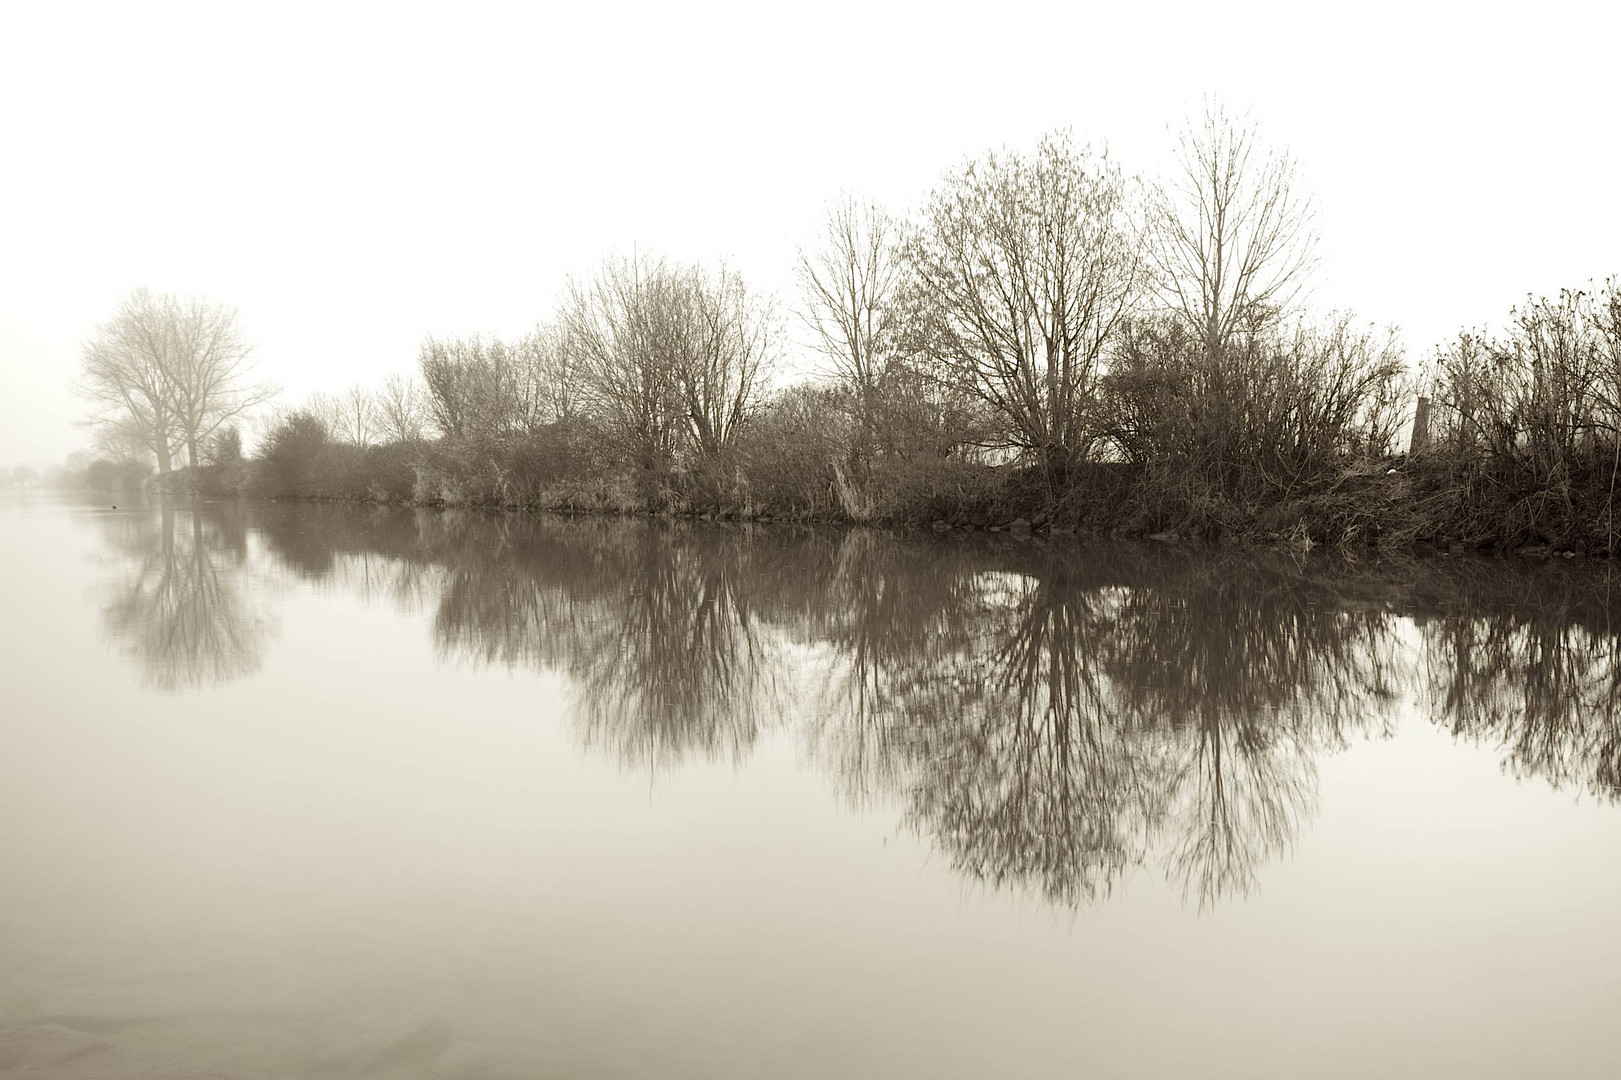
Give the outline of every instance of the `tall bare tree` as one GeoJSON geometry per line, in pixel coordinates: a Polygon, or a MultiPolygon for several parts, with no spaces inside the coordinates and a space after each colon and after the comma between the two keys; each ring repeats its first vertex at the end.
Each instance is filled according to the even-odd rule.
{"type": "Polygon", "coordinates": [[[1201,117],[1189,121],[1178,136],[1175,174],[1155,191],[1150,203],[1150,253],[1161,298],[1213,360],[1237,333],[1261,330],[1287,312],[1300,293],[1315,262],[1314,205],[1299,189],[1295,165],[1288,153],[1263,145],[1255,122],[1246,115],[1232,116],[1218,99],[1206,99],[1201,117]]]}
{"type": "Polygon", "coordinates": [[[680,407],[671,387],[667,351],[659,345],[662,282],[670,273],[663,263],[635,257],[608,259],[592,282],[574,282],[560,320],[566,346],[579,369],[588,407],[608,439],[620,453],[647,472],[665,468],[671,462],[681,430],[680,407]]]}
{"type": "Polygon", "coordinates": [[[711,457],[725,449],[758,400],[764,380],[774,360],[773,318],[770,306],[749,293],[740,275],[723,267],[711,275],[694,268],[676,276],[670,303],[688,312],[687,319],[694,333],[673,352],[675,384],[685,413],[688,430],[700,454],[711,457]]]}
{"type": "Polygon", "coordinates": [[[989,154],[952,172],[931,198],[904,248],[906,343],[908,353],[950,386],[985,403],[1000,422],[1002,444],[1027,453],[1051,470],[1061,471],[1088,451],[1099,434],[1089,417],[1104,349],[1138,297],[1140,275],[1138,247],[1129,212],[1130,184],[1106,156],[1074,144],[1067,132],[1042,137],[1033,154],[989,154]]]}
{"type": "Polygon", "coordinates": [[[238,325],[235,309],[198,298],[183,299],[138,289],[125,299],[112,319],[98,327],[84,345],[79,391],[95,406],[94,424],[120,426],[151,448],[161,473],[171,470],[175,451],[184,447],[190,466],[199,465],[207,438],[222,425],[273,396],[274,389],[250,383],[252,349],[238,325]]]}
{"type": "Polygon", "coordinates": [[[160,304],[145,290],[138,290],[125,299],[113,318],[97,327],[83,345],[81,373],[75,388],[92,404],[91,424],[109,433],[103,437],[126,443],[137,442],[149,449],[160,473],[170,472],[179,442],[179,420],[173,407],[166,373],[167,333],[160,304]]]}
{"type": "Polygon", "coordinates": [[[665,468],[684,445],[707,457],[724,451],[758,400],[775,354],[774,324],[769,306],[750,294],[739,275],[722,267],[715,273],[639,258],[610,260],[590,285],[575,285],[560,322],[561,348],[576,367],[586,403],[610,439],[645,469],[665,468]]]}
{"type": "Polygon", "coordinates": [[[167,331],[164,367],[172,405],[191,467],[200,466],[207,439],[225,423],[275,396],[276,388],[264,383],[251,383],[253,349],[240,327],[235,308],[203,299],[163,296],[156,301],[167,331]]]}
{"type": "Polygon", "coordinates": [[[802,294],[801,317],[811,332],[833,375],[849,390],[855,400],[860,458],[872,443],[878,386],[893,350],[894,303],[900,279],[896,225],[884,210],[846,195],[829,208],[822,233],[815,248],[799,250],[796,271],[802,294]]]}

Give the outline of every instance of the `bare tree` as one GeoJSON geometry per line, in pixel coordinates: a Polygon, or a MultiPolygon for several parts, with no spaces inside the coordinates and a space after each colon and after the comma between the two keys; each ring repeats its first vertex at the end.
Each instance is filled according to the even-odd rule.
{"type": "Polygon", "coordinates": [[[524,382],[525,430],[532,430],[544,423],[566,422],[577,417],[580,410],[580,375],[574,352],[567,347],[566,331],[560,321],[537,324],[515,347],[524,382]]]}
{"type": "Polygon", "coordinates": [[[239,325],[235,308],[198,298],[181,299],[166,295],[157,301],[169,330],[164,366],[172,404],[191,466],[199,466],[208,437],[229,421],[274,396],[276,389],[268,384],[250,384],[253,351],[239,325]]]}
{"type": "Polygon", "coordinates": [[[506,351],[506,407],[505,426],[515,433],[530,434],[537,430],[549,420],[549,399],[547,381],[547,352],[551,344],[540,326],[517,339],[506,351]]]}
{"type": "Polygon", "coordinates": [[[608,260],[591,283],[574,283],[560,321],[565,344],[579,370],[588,407],[610,441],[626,457],[648,472],[664,468],[672,461],[681,430],[680,406],[672,391],[667,352],[658,342],[661,332],[660,295],[669,272],[661,262],[646,263],[637,257],[608,260]]]}
{"type": "Polygon", "coordinates": [[[472,378],[462,344],[454,341],[443,341],[429,336],[421,345],[418,358],[419,370],[425,391],[424,397],[425,413],[442,436],[454,438],[462,436],[470,430],[472,408],[470,386],[472,378]]]}
{"type": "Polygon", "coordinates": [[[559,325],[560,348],[577,377],[587,405],[607,435],[632,460],[648,471],[668,467],[680,447],[689,446],[705,457],[724,451],[758,399],[775,354],[771,308],[750,294],[738,274],[722,268],[713,273],[638,258],[610,260],[590,285],[575,284],[559,325]]]}
{"type": "Polygon", "coordinates": [[[355,383],[335,402],[339,423],[334,430],[342,438],[358,446],[369,446],[378,430],[378,410],[375,395],[364,386],[355,383]]]}
{"type": "Polygon", "coordinates": [[[161,474],[170,471],[178,443],[179,421],[172,406],[166,369],[166,330],[160,304],[145,290],[138,290],[125,299],[112,319],[98,327],[83,345],[81,373],[75,389],[91,403],[94,411],[89,422],[110,433],[103,437],[128,444],[135,441],[149,449],[161,474]]]}
{"type": "MultiPolygon", "coordinates": [[[[341,438],[345,427],[342,403],[340,399],[326,393],[317,391],[310,394],[301,408],[296,411],[318,418],[329,437],[341,438]]],[[[290,411],[283,410],[284,414],[272,421],[272,427],[276,426],[289,415],[290,411]]]]}
{"type": "Polygon", "coordinates": [[[474,334],[468,338],[425,339],[419,355],[419,368],[426,391],[426,412],[445,437],[504,437],[529,433],[544,420],[544,373],[541,361],[543,340],[530,336],[510,345],[498,338],[474,334]]]}
{"type": "Polygon", "coordinates": [[[774,361],[773,317],[770,305],[751,295],[739,275],[722,267],[712,276],[694,268],[677,276],[671,303],[691,309],[687,319],[695,332],[674,355],[674,376],[690,434],[700,454],[712,457],[726,448],[758,399],[764,378],[774,361]]]}
{"type": "Polygon", "coordinates": [[[817,346],[835,377],[850,390],[855,400],[860,458],[872,443],[877,389],[892,351],[894,301],[900,279],[896,225],[882,209],[845,195],[830,207],[817,248],[799,251],[796,270],[802,293],[801,317],[816,339],[817,346]]]}
{"type": "Polygon", "coordinates": [[[377,423],[379,436],[389,442],[414,442],[422,438],[423,412],[420,396],[412,379],[408,375],[392,374],[385,379],[377,398],[377,423]]]}
{"type": "Polygon", "coordinates": [[[1066,132],[1044,136],[1033,154],[989,154],[952,172],[931,198],[904,249],[905,342],[908,353],[939,380],[987,405],[1001,423],[1001,444],[1028,453],[1051,471],[1086,455],[1098,434],[1089,416],[1095,397],[1099,364],[1109,341],[1137,298],[1140,274],[1136,243],[1129,212],[1130,185],[1106,156],[1075,145],[1066,132]]]}
{"type": "Polygon", "coordinates": [[[274,388],[249,383],[252,351],[238,325],[235,309],[198,298],[182,299],[138,289],[123,302],[113,319],[99,327],[85,345],[80,390],[98,408],[94,423],[121,425],[151,447],[161,473],[170,470],[175,449],[184,446],[191,466],[199,465],[206,439],[223,424],[273,396],[274,388]]]}
{"type": "Polygon", "coordinates": [[[138,425],[130,422],[126,415],[96,424],[94,431],[93,443],[98,456],[116,464],[137,464],[150,467],[153,459],[153,449],[149,434],[138,425]]]}
{"type": "Polygon", "coordinates": [[[1178,137],[1176,175],[1155,192],[1150,205],[1151,241],[1149,248],[1161,299],[1202,344],[1206,357],[1213,360],[1236,333],[1259,331],[1286,313],[1298,296],[1315,262],[1314,207],[1310,198],[1298,192],[1295,164],[1288,154],[1262,145],[1255,122],[1247,116],[1231,117],[1219,101],[1207,98],[1202,117],[1188,123],[1178,137]]]}
{"type": "Polygon", "coordinates": [[[505,396],[509,406],[508,426],[518,433],[532,434],[547,424],[573,419],[578,410],[578,376],[571,352],[565,347],[565,334],[556,322],[537,325],[507,349],[510,369],[502,381],[507,388],[505,396]]]}

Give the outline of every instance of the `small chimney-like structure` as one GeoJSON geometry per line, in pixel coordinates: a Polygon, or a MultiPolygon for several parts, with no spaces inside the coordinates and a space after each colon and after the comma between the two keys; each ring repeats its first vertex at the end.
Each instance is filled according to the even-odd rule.
{"type": "Polygon", "coordinates": [[[1420,396],[1417,400],[1408,454],[1414,454],[1426,448],[1429,442],[1428,427],[1431,405],[1431,399],[1426,396],[1420,396]]]}

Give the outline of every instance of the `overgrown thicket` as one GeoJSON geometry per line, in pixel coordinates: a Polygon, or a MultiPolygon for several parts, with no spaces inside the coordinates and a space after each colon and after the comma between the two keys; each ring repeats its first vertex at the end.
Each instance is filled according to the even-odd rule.
{"type": "Polygon", "coordinates": [[[1595,291],[1564,291],[1557,298],[1532,299],[1514,312],[1505,330],[1464,334],[1438,352],[1434,363],[1435,407],[1428,450],[1421,456],[1437,528],[1467,541],[1614,551],[1617,533],[1615,500],[1621,459],[1621,286],[1613,279],[1595,291]]]}
{"type": "Polygon", "coordinates": [[[1324,324],[1234,337],[1213,351],[1190,337],[1187,326],[1174,320],[1145,320],[1127,327],[1115,365],[1107,377],[1102,415],[1113,447],[1139,474],[1132,490],[1129,513],[1146,529],[1194,525],[1208,532],[1254,529],[1335,539],[1374,539],[1386,530],[1415,528],[1396,507],[1404,481],[1390,478],[1387,465],[1410,406],[1402,352],[1390,335],[1373,333],[1342,316],[1324,324]]]}
{"type": "Polygon", "coordinates": [[[949,171],[908,220],[848,197],[830,208],[822,233],[798,255],[797,325],[820,362],[814,378],[783,385],[788,323],[734,271],[645,256],[612,259],[572,285],[550,318],[520,338],[428,338],[413,373],[279,415],[262,437],[256,461],[230,472],[221,462],[192,470],[191,487],[278,496],[929,524],[937,528],[1002,526],[1291,540],[1300,544],[1421,541],[1610,548],[1621,392],[1617,288],[1528,303],[1501,335],[1469,334],[1441,351],[1423,382],[1412,374],[1397,339],[1342,312],[1311,312],[1301,301],[1315,262],[1314,206],[1299,190],[1290,156],[1264,145],[1252,123],[1211,102],[1178,138],[1175,175],[1152,185],[1130,177],[1106,154],[1057,132],[1027,151],[990,152],[949,171]]]}

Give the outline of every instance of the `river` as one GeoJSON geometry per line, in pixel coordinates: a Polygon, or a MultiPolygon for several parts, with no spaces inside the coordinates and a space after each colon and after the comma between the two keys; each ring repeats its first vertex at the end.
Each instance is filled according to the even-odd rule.
{"type": "Polygon", "coordinates": [[[382,1078],[1613,1077],[1613,1021],[1621,1001],[1621,576],[1605,564],[1450,557],[1375,560],[978,534],[966,536],[292,504],[205,504],[24,492],[0,496],[0,1072],[64,1078],[382,1078]]]}

